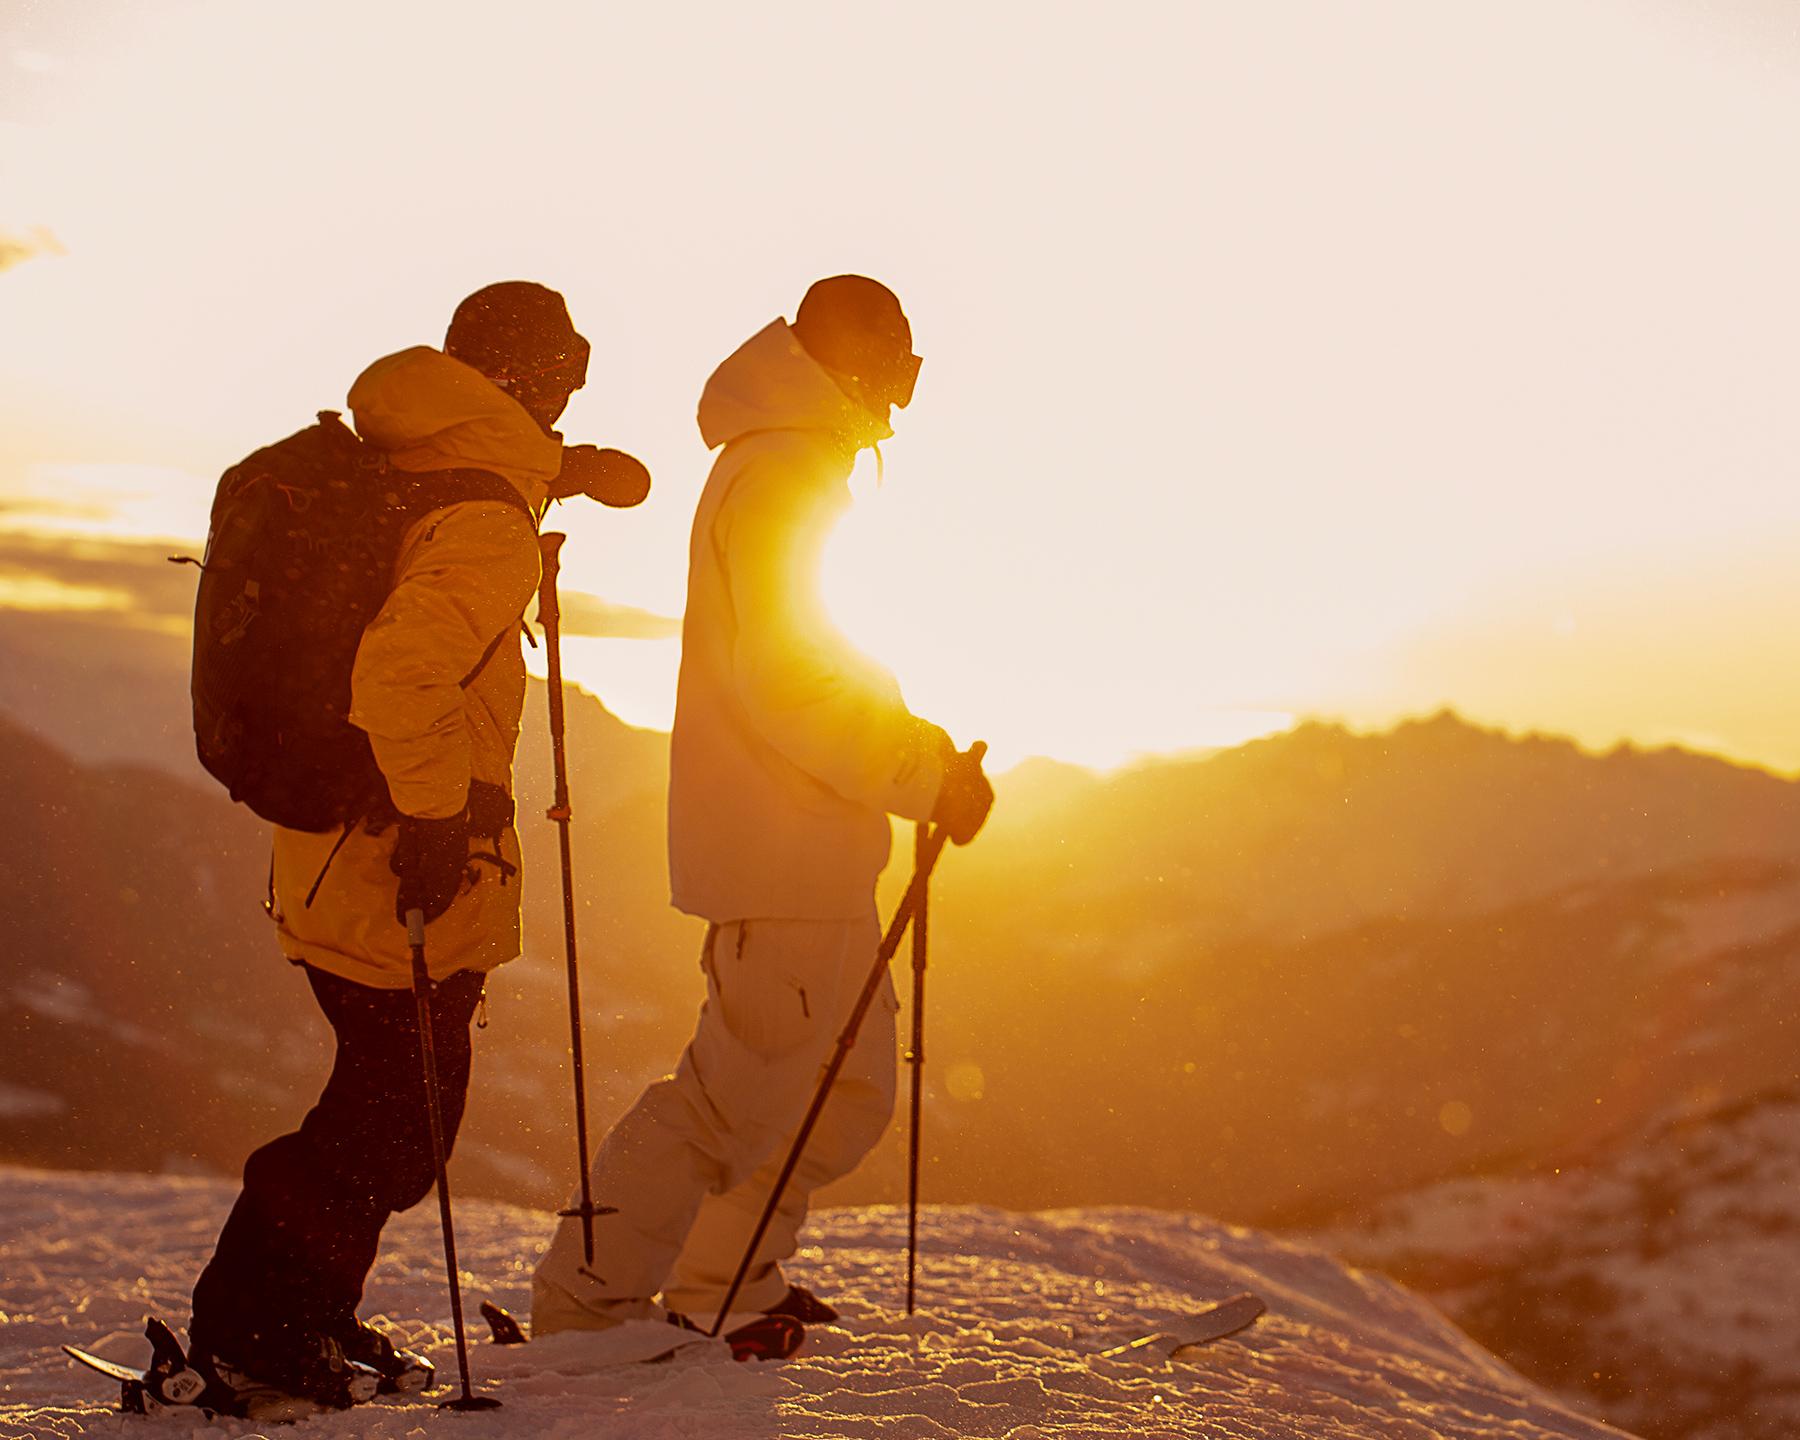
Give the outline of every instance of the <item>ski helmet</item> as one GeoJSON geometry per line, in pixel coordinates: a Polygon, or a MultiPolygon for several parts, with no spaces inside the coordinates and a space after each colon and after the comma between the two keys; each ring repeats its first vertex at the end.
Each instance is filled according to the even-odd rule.
{"type": "Polygon", "coordinates": [[[856,380],[871,406],[883,412],[890,406],[904,408],[910,403],[922,361],[913,351],[910,325],[897,297],[883,284],[862,275],[839,275],[814,282],[803,298],[791,327],[805,349],[820,364],[856,380]]]}
{"type": "Polygon", "coordinates": [[[504,385],[554,374],[572,391],[585,383],[590,350],[587,340],[575,330],[563,297],[556,291],[531,282],[509,281],[489,285],[465,298],[455,310],[445,337],[444,351],[504,385]]]}

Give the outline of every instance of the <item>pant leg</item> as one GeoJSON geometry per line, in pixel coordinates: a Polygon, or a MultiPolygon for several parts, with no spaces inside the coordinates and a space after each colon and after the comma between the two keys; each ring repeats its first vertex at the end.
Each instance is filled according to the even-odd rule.
{"type": "MultiPolygon", "coordinates": [[[[375,990],[308,967],[308,979],[337,1039],[333,1068],[324,1090],[297,1130],[258,1149],[245,1164],[244,1186],[195,1290],[192,1332],[197,1342],[216,1349],[265,1337],[338,1329],[353,1317],[387,1217],[422,1200],[436,1177],[419,1052],[416,1001],[412,991],[375,990]]],[[[448,1141],[461,1121],[470,1067],[469,1025],[485,976],[461,971],[433,987],[432,1024],[448,1141]]]]}
{"type": "MultiPolygon", "coordinates": [[[[767,1229],[733,1306],[736,1312],[764,1311],[782,1301],[788,1289],[780,1264],[795,1253],[814,1192],[852,1172],[879,1141],[892,1117],[896,1095],[895,1026],[896,998],[890,981],[878,992],[767,1229]]],[[[707,1323],[718,1312],[791,1145],[791,1133],[775,1153],[743,1183],[704,1199],[664,1291],[664,1304],[707,1323]]]]}
{"type": "MultiPolygon", "coordinates": [[[[709,990],[694,1034],[674,1075],[651,1086],[601,1143],[591,1178],[595,1200],[618,1208],[617,1214],[595,1219],[595,1265],[584,1265],[579,1221],[561,1222],[534,1278],[534,1329],[541,1332],[658,1314],[650,1299],[665,1285],[707,1196],[736,1190],[783,1150],[800,1118],[875,955],[879,931],[872,911],[864,921],[753,921],[716,926],[709,934],[704,960],[709,990]]],[[[870,1055],[880,1049],[885,1019],[888,1094],[892,1105],[892,985],[883,986],[887,997],[870,1008],[870,1055]]]]}
{"type": "MultiPolygon", "coordinates": [[[[375,991],[327,976],[325,980],[347,992],[359,1051],[351,1063],[364,1080],[359,1108],[342,1114],[338,1124],[318,1123],[312,1151],[325,1155],[336,1186],[328,1205],[333,1226],[317,1238],[310,1263],[321,1266],[323,1301],[307,1322],[327,1331],[343,1329],[352,1322],[387,1219],[422,1202],[435,1184],[436,1171],[418,1036],[417,996],[411,991],[375,991]]],[[[431,987],[431,1028],[447,1159],[452,1152],[465,1108],[472,1058],[470,1023],[486,982],[482,972],[460,971],[431,987]]],[[[311,1116],[301,1126],[305,1136],[311,1116]]]]}

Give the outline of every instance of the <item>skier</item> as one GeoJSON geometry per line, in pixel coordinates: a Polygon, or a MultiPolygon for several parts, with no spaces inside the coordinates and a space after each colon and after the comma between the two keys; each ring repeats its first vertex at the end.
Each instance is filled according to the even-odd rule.
{"type": "Polygon", "coordinates": [[[509,281],[473,293],[454,312],[442,350],[417,346],[375,362],[348,394],[358,433],[398,470],[418,473],[473,466],[509,481],[521,501],[463,500],[419,515],[402,536],[393,589],[356,650],[349,720],[366,733],[392,805],[336,834],[274,828],[270,907],[284,957],[301,968],[336,1037],[335,1063],[322,1095],[296,1131],[262,1146],[245,1162],[243,1187],[194,1292],[190,1337],[195,1368],[226,1396],[273,1392],[335,1409],[363,1396],[369,1365],[388,1389],[424,1388],[432,1379],[429,1365],[355,1317],[386,1219],[427,1195],[435,1174],[404,914],[417,906],[429,923],[432,1025],[446,1133],[452,1140],[463,1111],[470,1070],[470,1026],[490,969],[520,954],[518,843],[512,824],[511,773],[526,685],[516,634],[541,572],[534,519],[565,462],[561,438],[551,427],[585,379],[589,349],[555,290],[509,281]]]}
{"type": "MultiPolygon", "coordinates": [[[[652,1084],[605,1138],[591,1170],[594,1199],[617,1210],[595,1221],[594,1265],[585,1265],[580,1224],[565,1218],[534,1275],[533,1330],[606,1329],[628,1320],[709,1321],[723,1299],[820,1072],[880,943],[874,887],[890,853],[890,814],[941,821],[962,844],[980,827],[994,796],[977,757],[958,753],[945,731],[910,714],[891,675],[852,649],[826,618],[816,585],[820,549],[850,500],[847,483],[857,452],[891,436],[890,409],[908,405],[920,363],[900,301],[884,286],[863,276],[834,276],[810,287],[791,325],[778,318],[743,344],[709,378],[697,420],[708,448],[721,447],[695,514],[672,750],[669,810],[673,904],[710,922],[701,957],[708,994],[675,1075],[652,1084]]],[[[890,981],[866,1021],[750,1271],[728,1332],[776,1314],[801,1323],[835,1318],[835,1311],[782,1276],[814,1189],[851,1171],[882,1134],[894,1106],[896,998],[890,981]]],[[[791,1322],[779,1328],[789,1351],[804,1331],[791,1322]]]]}

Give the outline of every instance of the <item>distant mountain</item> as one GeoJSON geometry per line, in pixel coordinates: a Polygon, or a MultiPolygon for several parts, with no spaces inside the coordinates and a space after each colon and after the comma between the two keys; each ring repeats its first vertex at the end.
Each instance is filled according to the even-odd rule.
{"type": "MultiPolygon", "coordinates": [[[[153,768],[79,765],[40,738],[0,720],[0,792],[9,796],[9,824],[0,829],[0,1002],[12,1017],[11,1044],[0,1048],[0,1155],[33,1164],[234,1172],[251,1147],[296,1120],[316,1094],[329,1063],[328,1033],[295,969],[281,962],[262,904],[267,885],[268,828],[214,787],[188,784],[153,768]]],[[[568,727],[590,762],[573,788],[586,885],[579,891],[597,1113],[616,1112],[660,1066],[679,1019],[660,1008],[669,986],[634,963],[643,946],[615,944],[621,915],[647,917],[632,933],[655,937],[672,930],[677,950],[690,948],[692,925],[666,908],[666,867],[654,839],[663,807],[654,756],[666,751],[666,738],[630,730],[588,697],[573,694],[568,727]],[[620,777],[643,773],[650,781],[634,788],[620,777]]],[[[520,769],[530,874],[526,960],[502,969],[490,984],[492,1024],[478,1039],[479,1079],[457,1165],[478,1193],[556,1196],[572,1179],[561,919],[553,833],[540,817],[549,800],[548,758],[527,747],[520,769]]]]}
{"type": "Polygon", "coordinates": [[[1721,858],[1800,860],[1800,788],[1763,771],[1677,750],[1584,753],[1567,740],[1485,731],[1445,713],[1374,735],[1316,722],[1198,760],[1148,761],[1091,786],[1070,786],[1059,805],[1010,804],[997,809],[981,844],[955,859],[956,882],[991,909],[1008,897],[1031,901],[1016,930],[1031,945],[1089,943],[1116,954],[1210,943],[1250,939],[1299,942],[1379,919],[1430,920],[1499,910],[1532,899],[1721,858]]]}
{"type": "Polygon", "coordinates": [[[1608,1149],[1583,1164],[1535,1169],[1518,1175],[1446,1182],[1388,1199],[1357,1221],[1313,1233],[1309,1239],[1430,1295],[1478,1339],[1500,1351],[1533,1378],[1581,1399],[1614,1423],[1657,1440],[1787,1440],[1800,1432],[1800,1395],[1793,1381],[1793,1323],[1800,1286],[1800,1083],[1678,1119],[1652,1134],[1608,1149]]]}
{"type": "Polygon", "coordinates": [[[1206,942],[1165,919],[1158,934],[1125,912],[1116,949],[1059,927],[1060,907],[1005,901],[971,919],[967,892],[947,879],[930,995],[934,1144],[957,1157],[930,1171],[935,1197],[1012,1204],[1080,1204],[1126,1192],[1134,1203],[1209,1207],[1233,1216],[1292,1223],[1444,1177],[1576,1159],[1615,1137],[1644,1134],[1674,1114],[1755,1093],[1794,1074],[1792,1018],[1800,1009],[1800,869],[1790,863],[1718,859],[1606,884],[1591,883],[1496,910],[1438,919],[1383,919],[1300,942],[1243,939],[1206,942]]]}
{"type": "Polygon", "coordinates": [[[189,711],[188,672],[191,645],[186,635],[161,628],[121,626],[112,615],[100,619],[77,612],[32,612],[0,609],[0,714],[54,741],[70,757],[91,764],[121,763],[151,766],[183,780],[202,781],[206,778],[196,759],[189,711]]]}
{"type": "Polygon", "coordinates": [[[280,996],[285,967],[270,963],[268,926],[259,909],[267,874],[267,845],[254,818],[156,770],[119,766],[84,767],[17,727],[0,724],[0,793],[6,794],[8,823],[0,827],[0,937],[4,938],[3,1004],[10,1017],[8,1045],[0,1048],[0,1077],[16,1100],[2,1134],[7,1155],[46,1163],[105,1164],[149,1168],[192,1161],[191,1132],[204,1129],[220,1137],[219,1152],[267,1122],[317,1064],[316,1037],[270,1025],[268,1017],[293,1010],[280,996]]]}
{"type": "MultiPolygon", "coordinates": [[[[1640,1134],[1682,1109],[1754,1094],[1793,1072],[1790,1017],[1800,1009],[1800,785],[1684,752],[1585,754],[1560,740],[1514,740],[1441,716],[1371,736],[1315,724],[1203,760],[1148,764],[1037,805],[1004,782],[992,822],[976,845],[945,857],[934,907],[930,1031],[935,1197],[1022,1205],[1130,1200],[1270,1221],[1303,1219],[1441,1177],[1577,1156],[1612,1137],[1640,1134]]],[[[899,1154],[888,1150],[886,1182],[897,1183],[899,1154]]]]}
{"type": "MultiPolygon", "coordinates": [[[[1442,717],[1372,737],[1316,725],[1209,758],[1146,765],[1114,777],[1041,766],[1004,778],[994,820],[977,845],[947,854],[935,889],[927,1071],[934,1198],[1014,1204],[1155,1203],[1265,1220],[1301,1220],[1446,1177],[1579,1156],[1688,1108],[1754,1094],[1792,1072],[1784,1015],[1800,1013],[1800,786],[1702,757],[1676,754],[1588,756],[1561,742],[1509,739],[1442,717]]],[[[186,787],[154,771],[80,766],[21,732],[0,746],[0,781],[22,800],[0,897],[11,984],[37,1038],[0,1065],[0,1081],[25,1086],[80,1059],[65,1099],[87,1111],[166,1090],[181,1118],[102,1142],[93,1122],[8,1141],[4,1154],[41,1163],[159,1164],[166,1153],[229,1169],[274,1113],[311,1100],[322,1030],[279,960],[259,909],[267,874],[262,828],[213,788],[186,787]],[[181,1112],[180,1096],[210,1095],[226,1075],[232,1103],[181,1112]]],[[[676,1058],[700,996],[699,923],[668,908],[665,852],[667,736],[626,727],[589,696],[569,692],[578,917],[598,1126],[676,1058]]],[[[467,1153],[487,1193],[545,1204],[570,1182],[563,936],[541,687],[534,686],[519,768],[526,859],[526,959],[497,972],[467,1153]]],[[[858,1200],[898,1193],[899,1135],[840,1192],[858,1200]]],[[[902,846],[887,889],[904,880],[902,846]]]]}

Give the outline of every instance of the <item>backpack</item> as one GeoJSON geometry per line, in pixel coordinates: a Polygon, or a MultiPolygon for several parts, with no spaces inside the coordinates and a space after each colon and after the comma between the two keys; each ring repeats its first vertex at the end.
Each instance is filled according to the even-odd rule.
{"type": "MultiPolygon", "coordinates": [[[[334,411],[320,411],[317,424],[249,456],[225,472],[217,488],[195,607],[191,693],[197,753],[202,766],[262,818],[295,830],[323,832],[354,823],[389,806],[387,789],[365,733],[348,721],[352,671],[361,636],[392,590],[401,538],[412,522],[430,510],[468,500],[502,500],[533,518],[526,501],[505,478],[482,470],[399,471],[382,451],[365,444],[334,411]]],[[[461,683],[467,687],[513,631],[509,626],[461,683]]]]}

